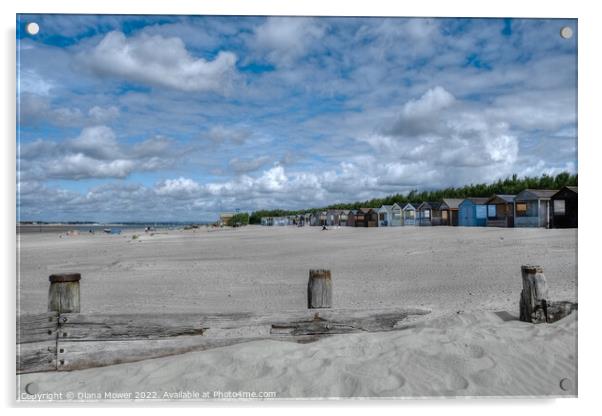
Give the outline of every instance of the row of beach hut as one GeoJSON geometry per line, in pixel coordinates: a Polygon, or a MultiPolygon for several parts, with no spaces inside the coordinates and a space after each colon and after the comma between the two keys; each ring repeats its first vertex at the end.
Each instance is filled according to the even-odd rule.
{"type": "Polygon", "coordinates": [[[568,186],[558,190],[543,190],[527,189],[516,195],[506,195],[500,194],[489,197],[476,197],[463,199],[447,198],[437,201],[415,203],[384,205],[379,208],[363,208],[351,210],[334,209],[285,217],[263,217],[261,221],[262,225],[291,225],[377,227],[406,226],[462,226],[576,228],[578,221],[577,196],[577,187],[568,186]]]}

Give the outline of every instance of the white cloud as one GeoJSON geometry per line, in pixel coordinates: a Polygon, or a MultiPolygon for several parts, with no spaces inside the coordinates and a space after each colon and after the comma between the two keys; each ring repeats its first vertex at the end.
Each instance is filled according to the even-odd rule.
{"type": "Polygon", "coordinates": [[[107,75],[145,84],[171,88],[183,91],[205,91],[224,92],[228,85],[235,71],[236,55],[230,52],[220,51],[213,61],[193,57],[186,49],[184,42],[179,37],[171,37],[167,38],[160,35],[152,35],[142,34],[129,38],[120,32],[114,31],[107,34],[93,50],[81,56],[83,61],[96,72],[102,75],[107,75]]]}
{"type": "Polygon", "coordinates": [[[87,179],[85,178],[125,178],[132,172],[135,167],[135,163],[130,160],[121,159],[109,161],[105,161],[92,158],[81,153],[78,153],[65,156],[51,164],[47,165],[47,177],[52,178],[87,179]]]}
{"type": "Polygon", "coordinates": [[[104,107],[94,106],[88,111],[88,115],[95,123],[100,124],[104,123],[115,118],[119,116],[119,109],[115,106],[104,107]]]}
{"type": "Polygon", "coordinates": [[[193,180],[188,178],[181,177],[177,179],[168,179],[160,183],[155,187],[155,191],[158,195],[175,196],[184,196],[193,194],[199,191],[201,188],[199,184],[193,180]]]}
{"type": "Polygon", "coordinates": [[[237,173],[245,173],[254,171],[263,166],[270,161],[270,156],[261,156],[260,157],[248,159],[232,158],[228,163],[229,167],[237,173]]]}
{"type": "Polygon", "coordinates": [[[33,179],[55,178],[76,180],[94,178],[125,178],[135,171],[155,171],[167,168],[182,160],[176,145],[173,140],[161,137],[155,137],[144,140],[133,145],[121,144],[112,129],[106,126],[85,127],[77,137],[60,141],[44,140],[37,140],[19,146],[20,170],[22,177],[33,179]]]}
{"type": "Polygon", "coordinates": [[[49,97],[42,96],[30,93],[22,93],[19,97],[19,104],[20,122],[24,125],[37,125],[45,123],[49,123],[60,127],[64,127],[106,124],[119,116],[119,111],[118,107],[112,105],[107,107],[103,107],[96,105],[92,107],[86,112],[79,108],[73,107],[53,106],[49,97]]]}
{"type": "Polygon", "coordinates": [[[121,153],[117,139],[112,129],[105,126],[96,126],[84,128],[78,137],[69,141],[67,146],[73,151],[81,153],[93,158],[100,159],[112,159],[120,157],[121,153]]]}
{"type": "Polygon", "coordinates": [[[231,144],[240,145],[244,143],[251,135],[251,131],[247,129],[243,128],[235,128],[225,127],[221,125],[217,125],[212,127],[208,132],[206,137],[213,142],[217,144],[231,144]]]}
{"type": "Polygon", "coordinates": [[[319,20],[311,18],[287,17],[269,17],[264,24],[258,27],[255,31],[255,46],[266,53],[267,57],[271,62],[285,66],[293,64],[295,60],[304,55],[311,47],[315,47],[324,34],[325,28],[320,24],[319,20]]]}
{"type": "Polygon", "coordinates": [[[41,96],[48,96],[52,88],[54,88],[54,84],[50,81],[44,78],[33,69],[19,69],[18,86],[17,94],[29,93],[41,96]]]}
{"type": "Polygon", "coordinates": [[[397,119],[390,125],[385,125],[380,132],[357,138],[363,142],[368,143],[374,150],[381,163],[416,163],[421,162],[428,168],[449,172],[454,171],[459,177],[455,178],[457,183],[464,178],[471,181],[470,177],[476,175],[481,176],[480,171],[497,171],[498,176],[512,174],[519,152],[519,140],[510,128],[509,124],[487,116],[481,109],[459,100],[442,87],[438,86],[425,92],[420,98],[411,100],[404,104],[397,119]]]}

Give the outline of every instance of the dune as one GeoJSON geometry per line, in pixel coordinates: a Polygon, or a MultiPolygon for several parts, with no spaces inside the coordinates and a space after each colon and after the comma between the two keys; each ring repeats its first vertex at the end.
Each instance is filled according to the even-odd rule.
{"type": "Polygon", "coordinates": [[[509,313],[473,311],[451,314],[415,323],[403,329],[386,333],[366,333],[332,336],[307,345],[275,341],[257,341],[211,350],[100,368],[69,372],[28,374],[20,377],[21,392],[28,383],[36,383],[40,393],[48,392],[70,394],[76,399],[103,400],[116,397],[132,401],[136,392],[151,392],[154,397],[164,400],[194,398],[186,395],[196,393],[198,398],[215,399],[246,398],[253,393],[271,398],[323,398],[356,397],[377,398],[455,396],[577,396],[577,352],[576,348],[577,312],[556,323],[536,325],[520,322],[509,313]]]}

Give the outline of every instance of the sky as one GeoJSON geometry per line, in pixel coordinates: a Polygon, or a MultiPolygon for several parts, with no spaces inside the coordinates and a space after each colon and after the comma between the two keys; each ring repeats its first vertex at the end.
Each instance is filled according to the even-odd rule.
{"type": "Polygon", "coordinates": [[[369,199],[397,193],[495,181],[516,174],[520,176],[577,172],[577,20],[541,19],[333,18],[289,17],[63,15],[17,15],[17,207],[18,221],[213,221],[221,211],[272,209],[301,209],[369,199]],[[26,23],[34,21],[41,26],[38,35],[25,32],[26,23]],[[570,26],[575,34],[569,40],[559,36],[562,26],[570,26]]]}

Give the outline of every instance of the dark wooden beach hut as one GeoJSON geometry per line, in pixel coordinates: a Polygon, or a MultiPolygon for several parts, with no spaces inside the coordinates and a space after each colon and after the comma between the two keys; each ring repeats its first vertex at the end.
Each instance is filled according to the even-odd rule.
{"type": "Polygon", "coordinates": [[[549,228],[551,221],[551,197],[556,194],[559,190],[544,190],[526,189],[515,196],[515,214],[514,219],[515,227],[540,227],[549,228]]]}
{"type": "Polygon", "coordinates": [[[446,210],[448,214],[448,225],[455,226],[459,226],[459,204],[464,200],[459,198],[444,198],[443,203],[447,206],[446,210]]]}
{"type": "Polygon", "coordinates": [[[357,212],[358,214],[358,210],[354,209],[355,210],[350,210],[347,215],[347,226],[354,227],[355,227],[357,212]]]}
{"type": "Polygon", "coordinates": [[[370,208],[360,208],[355,215],[355,227],[378,227],[378,214],[377,210],[370,208]]]}
{"type": "Polygon", "coordinates": [[[327,213],[326,225],[331,226],[342,226],[340,225],[347,226],[348,211],[339,209],[330,209],[327,213]]]}
{"type": "Polygon", "coordinates": [[[508,195],[496,194],[489,199],[486,203],[487,207],[487,218],[486,225],[489,227],[514,227],[514,203],[515,195],[508,195]]]}
{"type": "Polygon", "coordinates": [[[551,197],[552,205],[552,224],[553,228],[578,228],[578,187],[574,186],[565,186],[551,197]]]}
{"type": "Polygon", "coordinates": [[[418,225],[423,226],[449,225],[449,207],[443,202],[424,202],[419,205],[417,209],[418,219],[418,225]]]}
{"type": "Polygon", "coordinates": [[[476,197],[464,199],[459,205],[459,226],[486,226],[487,218],[487,207],[486,203],[490,198],[476,197]]]}

